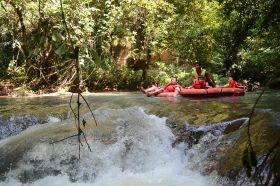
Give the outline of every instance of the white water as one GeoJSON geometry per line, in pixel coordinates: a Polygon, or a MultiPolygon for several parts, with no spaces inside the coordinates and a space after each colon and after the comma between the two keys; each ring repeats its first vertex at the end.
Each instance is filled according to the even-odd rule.
{"type": "MultiPolygon", "coordinates": [[[[19,163],[16,169],[10,171],[7,175],[7,180],[0,183],[0,185],[23,185],[20,180],[24,176],[28,177],[29,181],[26,185],[37,186],[87,185],[100,186],[175,186],[188,185],[195,186],[216,185],[210,177],[203,176],[187,167],[188,161],[183,143],[179,145],[175,148],[171,148],[171,144],[174,137],[169,128],[165,125],[166,119],[147,114],[140,108],[133,107],[121,110],[100,110],[95,112],[99,124],[107,126],[111,131],[102,138],[90,135],[94,134],[94,128],[87,134],[92,151],[91,153],[86,149],[86,145],[82,146],[81,157],[81,161],[77,161],[78,144],[73,140],[52,145],[45,143],[39,143],[31,150],[27,152],[19,163]],[[41,172],[39,178],[36,179],[36,172],[41,172]],[[55,175],[52,173],[54,170],[60,172],[55,175]]],[[[52,125],[58,125],[61,123],[55,123],[52,125]]]]}

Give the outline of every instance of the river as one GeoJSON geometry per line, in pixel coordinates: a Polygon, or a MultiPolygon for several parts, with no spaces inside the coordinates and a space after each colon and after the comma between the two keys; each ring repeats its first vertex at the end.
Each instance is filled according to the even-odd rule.
{"type": "MultiPolygon", "coordinates": [[[[96,93],[85,96],[97,120],[97,127],[85,103],[82,104],[82,118],[87,121],[84,131],[92,151],[88,150],[84,140],[81,149],[81,159],[78,161],[78,144],[76,136],[55,144],[49,143],[77,133],[73,117],[69,109],[69,96],[51,96],[16,98],[0,98],[0,185],[89,185],[104,186],[108,185],[121,186],[131,185],[136,186],[158,185],[163,186],[196,185],[229,185],[234,183],[228,178],[217,173],[217,166],[212,166],[212,160],[209,156],[210,151],[217,148],[221,143],[221,141],[230,143],[241,136],[241,131],[238,136],[236,131],[243,129],[236,129],[225,132],[230,124],[241,121],[239,127],[247,122],[250,111],[259,93],[248,93],[244,96],[238,97],[198,98],[151,98],[137,92],[124,93],[96,93]],[[190,138],[179,139],[181,130],[179,126],[194,130],[197,137],[197,131],[205,131],[191,143],[186,143],[190,138]]],[[[266,119],[261,121],[261,126],[265,125],[267,133],[275,135],[279,134],[280,107],[280,93],[276,91],[268,91],[263,96],[256,110],[257,116],[266,119]]]]}

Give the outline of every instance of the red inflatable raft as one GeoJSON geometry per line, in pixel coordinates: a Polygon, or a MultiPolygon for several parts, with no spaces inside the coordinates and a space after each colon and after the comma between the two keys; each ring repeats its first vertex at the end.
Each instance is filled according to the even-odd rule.
{"type": "Polygon", "coordinates": [[[216,87],[218,88],[200,89],[181,89],[180,94],[183,96],[243,96],[245,93],[244,89],[238,88],[228,88],[216,87]]]}

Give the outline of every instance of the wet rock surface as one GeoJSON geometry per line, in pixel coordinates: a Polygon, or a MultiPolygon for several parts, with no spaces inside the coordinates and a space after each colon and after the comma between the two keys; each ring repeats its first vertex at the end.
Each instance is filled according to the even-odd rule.
{"type": "MultiPolygon", "coordinates": [[[[189,166],[195,170],[199,170],[204,175],[211,175],[216,173],[220,176],[230,180],[229,182],[233,185],[240,185],[244,184],[248,186],[249,182],[245,170],[242,165],[242,155],[244,150],[248,145],[247,126],[249,118],[245,117],[229,121],[213,124],[207,124],[197,127],[189,125],[186,121],[183,125],[182,122],[167,121],[167,125],[171,128],[176,137],[176,139],[173,144],[174,147],[182,142],[188,144],[188,149],[185,150],[188,155],[189,161],[189,166]]],[[[270,113],[259,113],[253,118],[250,132],[253,145],[258,157],[260,157],[274,144],[275,138],[280,132],[280,128],[273,127],[275,120],[273,121],[270,113]]]]}
{"type": "Polygon", "coordinates": [[[11,136],[18,134],[23,131],[30,127],[38,124],[42,124],[47,122],[47,120],[45,120],[38,118],[30,116],[26,116],[18,117],[14,116],[10,118],[8,122],[4,122],[3,119],[4,118],[0,116],[0,140],[8,137],[11,136]]]}
{"type": "Polygon", "coordinates": [[[219,136],[234,132],[235,131],[239,129],[243,126],[245,126],[248,121],[248,118],[240,118],[238,119],[226,122],[219,123],[213,124],[206,124],[198,127],[194,126],[192,126],[188,123],[186,122],[183,124],[178,123],[173,121],[167,120],[167,124],[173,131],[177,138],[176,139],[173,145],[175,145],[181,142],[185,142],[186,143],[191,147],[199,142],[202,137],[209,133],[213,135],[214,136],[219,136]]]}

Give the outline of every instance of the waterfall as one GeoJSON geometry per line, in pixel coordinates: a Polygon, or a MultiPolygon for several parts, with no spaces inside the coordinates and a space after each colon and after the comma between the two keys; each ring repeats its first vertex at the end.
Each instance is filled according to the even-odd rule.
{"type": "MultiPolygon", "coordinates": [[[[16,162],[2,177],[1,185],[53,185],[83,185],[106,186],[150,186],[169,186],[190,185],[194,186],[217,185],[214,179],[210,177],[204,176],[188,167],[187,147],[182,143],[173,148],[171,145],[175,138],[169,127],[166,126],[166,118],[160,118],[154,115],[147,115],[142,107],[131,107],[124,109],[98,109],[94,113],[100,125],[98,127],[94,127],[89,114],[83,116],[88,122],[88,128],[85,130],[87,138],[93,152],[88,151],[85,142],[82,147],[80,160],[78,160],[78,145],[76,137],[62,142],[51,145],[48,143],[52,140],[61,137],[60,131],[66,132],[74,123],[69,120],[32,127],[16,136],[10,137],[0,141],[0,151],[7,152],[8,147],[10,153],[17,153],[19,142],[23,140],[30,141],[30,146],[19,153],[16,162]]],[[[69,135],[74,134],[70,132],[69,135]]]]}

